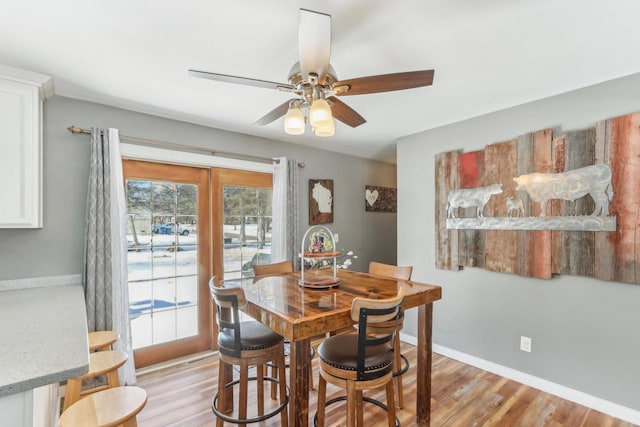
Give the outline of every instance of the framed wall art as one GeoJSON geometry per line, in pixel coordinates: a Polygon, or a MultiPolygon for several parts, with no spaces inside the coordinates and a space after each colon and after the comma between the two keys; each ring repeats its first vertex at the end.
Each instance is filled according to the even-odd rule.
{"type": "Polygon", "coordinates": [[[329,179],[309,179],[309,225],[315,225],[320,224],[333,223],[333,197],[334,191],[333,180],[329,179]]]}
{"type": "Polygon", "coordinates": [[[396,212],[397,208],[397,190],[394,188],[390,188],[366,185],[365,188],[365,210],[375,212],[396,212]]]}

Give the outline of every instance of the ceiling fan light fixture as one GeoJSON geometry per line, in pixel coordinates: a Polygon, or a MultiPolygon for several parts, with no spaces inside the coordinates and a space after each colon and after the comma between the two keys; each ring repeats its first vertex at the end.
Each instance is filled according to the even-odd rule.
{"type": "Polygon", "coordinates": [[[313,133],[320,136],[330,136],[334,134],[335,128],[334,118],[353,128],[366,123],[365,119],[352,108],[337,98],[343,96],[382,93],[429,86],[433,84],[434,70],[422,70],[376,75],[339,80],[330,62],[331,46],[331,15],[300,8],[298,24],[298,61],[293,64],[288,75],[289,84],[190,69],[188,75],[226,83],[272,89],[290,93],[297,97],[281,104],[256,121],[254,125],[265,126],[284,116],[284,129],[287,134],[298,135],[304,134],[308,122],[313,133]]]}
{"type": "Polygon", "coordinates": [[[299,107],[294,105],[289,107],[284,120],[284,129],[287,134],[294,135],[300,135],[304,133],[305,129],[305,119],[304,115],[299,107]]]}
{"type": "Polygon", "coordinates": [[[329,126],[329,124],[333,119],[330,106],[326,100],[322,98],[314,99],[309,111],[309,118],[311,126],[318,128],[323,128],[329,126]]]}
{"type": "Polygon", "coordinates": [[[333,136],[335,133],[335,120],[332,118],[328,123],[328,125],[316,127],[314,129],[314,133],[316,136],[325,137],[333,136]]]}

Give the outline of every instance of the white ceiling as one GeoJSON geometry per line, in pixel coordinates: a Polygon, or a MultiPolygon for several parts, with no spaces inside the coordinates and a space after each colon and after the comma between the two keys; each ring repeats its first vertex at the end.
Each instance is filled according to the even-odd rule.
{"type": "Polygon", "coordinates": [[[640,2],[636,0],[482,0],[375,0],[345,1],[241,0],[231,1],[207,0],[161,1],[3,0],[0,14],[0,63],[53,76],[56,94],[254,135],[308,145],[362,157],[394,162],[396,138],[623,76],[640,72],[640,2]],[[338,122],[334,138],[285,135],[282,118],[262,128],[251,124],[291,96],[287,93],[255,87],[248,87],[188,77],[189,68],[285,83],[292,64],[298,60],[297,33],[298,11],[301,7],[333,15],[331,62],[340,79],[423,69],[435,69],[434,86],[396,92],[342,97],[345,102],[367,119],[367,123],[355,129],[338,122]]]}

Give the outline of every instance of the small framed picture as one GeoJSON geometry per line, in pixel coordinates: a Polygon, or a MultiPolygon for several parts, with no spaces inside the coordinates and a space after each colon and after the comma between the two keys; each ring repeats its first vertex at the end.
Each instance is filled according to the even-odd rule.
{"type": "Polygon", "coordinates": [[[329,179],[309,179],[309,224],[313,225],[329,223],[333,223],[333,195],[334,193],[333,180],[329,179]]]}
{"type": "Polygon", "coordinates": [[[366,185],[365,190],[365,210],[375,212],[396,212],[397,208],[397,190],[394,188],[390,188],[366,185]]]}

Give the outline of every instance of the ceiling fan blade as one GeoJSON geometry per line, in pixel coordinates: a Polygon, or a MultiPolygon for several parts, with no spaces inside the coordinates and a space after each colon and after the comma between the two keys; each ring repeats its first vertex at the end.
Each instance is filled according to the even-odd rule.
{"type": "Polygon", "coordinates": [[[309,80],[309,73],[315,73],[318,77],[319,84],[324,84],[329,67],[331,44],[331,16],[329,15],[300,8],[299,19],[298,38],[300,65],[303,80],[309,80]]]}
{"type": "Polygon", "coordinates": [[[253,124],[255,126],[262,126],[266,125],[283,116],[287,113],[289,107],[290,99],[269,112],[253,124]]]}
{"type": "Polygon", "coordinates": [[[354,128],[367,122],[363,117],[349,106],[335,97],[331,95],[328,99],[332,104],[331,108],[333,117],[350,126],[354,128]]]}
{"type": "Polygon", "coordinates": [[[189,70],[189,76],[229,83],[260,87],[271,89],[278,89],[291,90],[295,89],[293,85],[287,84],[267,81],[248,78],[215,73],[195,70],[189,70]]]}
{"type": "Polygon", "coordinates": [[[434,70],[420,70],[422,71],[405,72],[364,77],[340,81],[333,84],[334,88],[338,89],[336,95],[343,96],[365,94],[392,91],[428,86],[433,84],[434,70]],[[348,86],[348,90],[344,91],[339,90],[340,86],[348,86]]]}

